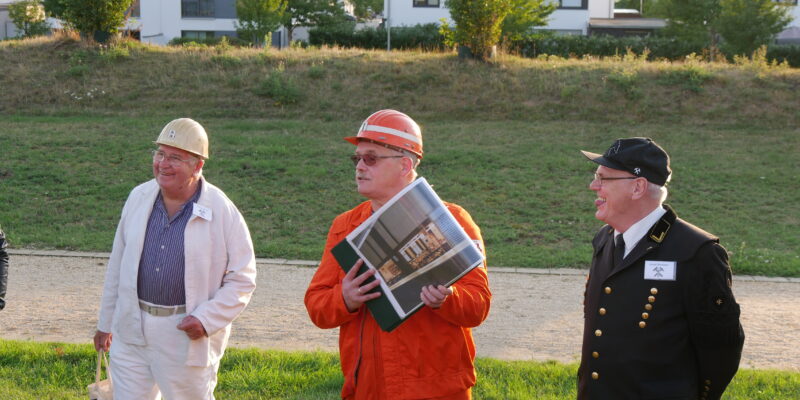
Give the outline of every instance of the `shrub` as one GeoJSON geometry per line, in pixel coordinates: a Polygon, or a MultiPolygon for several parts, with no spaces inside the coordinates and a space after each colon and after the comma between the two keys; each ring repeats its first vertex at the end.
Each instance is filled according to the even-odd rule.
{"type": "Polygon", "coordinates": [[[232,68],[240,66],[242,63],[242,59],[238,57],[230,55],[224,54],[216,55],[211,57],[211,61],[219,65],[224,68],[232,68]]]}
{"type": "Polygon", "coordinates": [[[187,38],[174,38],[169,41],[167,45],[174,46],[188,46],[197,45],[214,46],[221,45],[226,46],[228,45],[238,47],[247,47],[250,45],[246,41],[235,37],[222,36],[218,37],[201,39],[187,38]]]}
{"type": "Polygon", "coordinates": [[[697,93],[702,92],[704,83],[714,77],[712,72],[697,65],[687,64],[680,69],[667,71],[659,78],[658,82],[665,85],[680,85],[685,89],[697,93]]]}
{"type": "Polygon", "coordinates": [[[796,45],[773,45],[768,47],[766,57],[770,62],[775,61],[779,63],[786,62],[792,67],[796,68],[800,68],[800,46],[796,45]]]}
{"type": "Polygon", "coordinates": [[[295,104],[302,98],[302,93],[290,76],[286,75],[283,69],[279,68],[270,72],[268,76],[254,89],[254,93],[259,96],[271,98],[278,105],[295,104]]]}
{"type": "MultiPolygon", "coordinates": [[[[354,23],[345,23],[311,29],[309,33],[309,43],[316,46],[325,45],[350,48],[381,49],[386,47],[387,32],[383,27],[355,30],[354,23]]],[[[391,27],[391,45],[393,49],[419,49],[432,50],[444,48],[443,36],[439,32],[437,24],[416,25],[411,27],[391,27]]]]}
{"type": "Polygon", "coordinates": [[[14,23],[22,32],[22,36],[28,37],[46,34],[49,30],[49,26],[45,18],[45,12],[44,8],[38,1],[32,0],[22,0],[8,5],[8,10],[9,16],[14,23]]]}
{"type": "MultiPolygon", "coordinates": [[[[530,58],[537,58],[543,55],[567,58],[572,57],[594,56],[605,57],[618,56],[631,52],[637,55],[647,55],[648,60],[666,59],[671,60],[682,60],[694,54],[702,54],[706,53],[701,45],[662,36],[628,37],[616,37],[604,35],[598,36],[561,36],[548,32],[539,32],[522,39],[511,42],[509,50],[530,58]]],[[[794,45],[773,45],[768,47],[766,55],[766,61],[779,63],[786,62],[793,67],[800,67],[800,46],[794,45]]],[[[692,91],[696,89],[695,83],[701,84],[703,80],[693,83],[692,91]]],[[[689,73],[684,71],[679,74],[689,73]]]]}
{"type": "Polygon", "coordinates": [[[480,60],[486,60],[493,55],[495,46],[499,43],[503,21],[512,9],[511,0],[448,0],[447,6],[450,10],[451,17],[455,23],[454,32],[454,39],[460,45],[469,49],[469,55],[480,60]]]}
{"type": "Polygon", "coordinates": [[[656,36],[634,37],[615,37],[606,35],[592,36],[564,35],[555,35],[549,32],[541,32],[529,36],[521,40],[511,42],[509,50],[516,52],[526,57],[535,58],[542,54],[559,56],[564,58],[575,57],[580,57],[588,55],[605,57],[622,55],[630,51],[638,55],[642,55],[649,51],[648,60],[665,59],[674,60],[681,59],[689,54],[702,52],[702,47],[675,39],[656,36]]]}
{"type": "Polygon", "coordinates": [[[98,59],[108,62],[114,62],[130,58],[130,52],[128,48],[124,46],[108,46],[101,49],[98,53],[98,59]]]}
{"type": "Polygon", "coordinates": [[[66,22],[87,37],[94,35],[95,39],[99,41],[104,41],[110,34],[114,34],[127,18],[125,12],[130,6],[133,0],[62,0],[62,3],[65,7],[62,17],[66,22]]]}

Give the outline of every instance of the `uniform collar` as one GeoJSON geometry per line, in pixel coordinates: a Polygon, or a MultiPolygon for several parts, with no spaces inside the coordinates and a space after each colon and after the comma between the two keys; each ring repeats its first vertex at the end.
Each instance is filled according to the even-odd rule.
{"type": "MultiPolygon", "coordinates": [[[[622,234],[625,242],[625,257],[635,248],[638,243],[653,226],[660,220],[667,210],[661,206],[658,206],[646,216],[635,223],[622,234]]],[[[615,230],[614,233],[614,237],[616,240],[617,235],[621,234],[620,232],[615,230]]]]}

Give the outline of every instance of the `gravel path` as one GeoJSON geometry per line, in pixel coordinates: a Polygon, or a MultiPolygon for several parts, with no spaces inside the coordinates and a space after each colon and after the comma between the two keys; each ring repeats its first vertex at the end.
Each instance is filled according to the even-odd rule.
{"type": "MultiPolygon", "coordinates": [[[[511,360],[555,360],[570,363],[579,359],[582,326],[581,299],[585,278],[582,272],[573,270],[556,270],[547,274],[518,273],[512,268],[490,268],[490,283],[493,293],[492,311],[484,324],[474,330],[479,356],[511,360]]],[[[107,255],[85,253],[66,256],[23,255],[24,251],[14,251],[12,255],[7,309],[0,311],[0,335],[3,339],[90,343],[94,332],[107,255]]],[[[231,345],[238,347],[255,347],[268,349],[337,351],[338,330],[320,330],[310,323],[303,304],[303,296],[315,267],[290,265],[278,260],[261,260],[258,264],[258,287],[249,306],[234,324],[231,345]]],[[[800,371],[800,346],[796,345],[800,324],[800,308],[791,306],[800,296],[800,284],[796,280],[737,277],[734,284],[735,293],[742,308],[742,321],[747,336],[742,363],[743,368],[769,368],[800,371]]]]}

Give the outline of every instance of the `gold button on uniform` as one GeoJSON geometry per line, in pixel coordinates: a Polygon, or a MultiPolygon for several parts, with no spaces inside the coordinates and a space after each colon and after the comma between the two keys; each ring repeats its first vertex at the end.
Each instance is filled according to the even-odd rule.
{"type": "Polygon", "coordinates": [[[643,312],[645,313],[642,313],[642,318],[645,319],[645,320],[649,318],[649,314],[647,312],[643,312]]]}
{"type": "Polygon", "coordinates": [[[596,372],[592,372],[592,379],[596,380],[599,379],[599,374],[596,372]]]}
{"type": "Polygon", "coordinates": [[[648,302],[650,303],[654,303],[655,301],[655,296],[649,296],[648,298],[648,302]]]}
{"type": "Polygon", "coordinates": [[[639,323],[639,327],[641,328],[645,328],[646,326],[646,322],[644,321],[640,321],[639,323]]]}
{"type": "Polygon", "coordinates": [[[600,308],[599,311],[599,315],[606,315],[606,309],[604,308],[600,308]]]}
{"type": "Polygon", "coordinates": [[[658,294],[658,289],[656,288],[651,288],[650,291],[651,294],[654,295],[658,294]]]}
{"type": "Polygon", "coordinates": [[[592,352],[592,357],[596,359],[599,358],[599,353],[595,351],[596,352],[592,352]]]}
{"type": "Polygon", "coordinates": [[[612,291],[611,287],[605,287],[604,292],[607,294],[611,294],[612,292],[612,291]]]}
{"type": "Polygon", "coordinates": [[[644,307],[646,310],[651,311],[653,308],[654,307],[650,304],[646,304],[644,307]]]}
{"type": "Polygon", "coordinates": [[[705,380],[705,384],[708,385],[712,384],[711,383],[711,381],[709,380],[705,380]]]}
{"type": "Polygon", "coordinates": [[[602,336],[602,331],[598,329],[598,330],[595,331],[595,336],[599,337],[602,336]]]}

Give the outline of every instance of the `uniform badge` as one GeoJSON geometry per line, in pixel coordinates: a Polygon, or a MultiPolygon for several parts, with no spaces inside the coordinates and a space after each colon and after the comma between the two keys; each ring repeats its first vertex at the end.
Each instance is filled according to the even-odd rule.
{"type": "Polygon", "coordinates": [[[660,261],[646,260],[644,268],[644,280],[667,280],[672,281],[676,280],[676,261],[660,261]]]}

